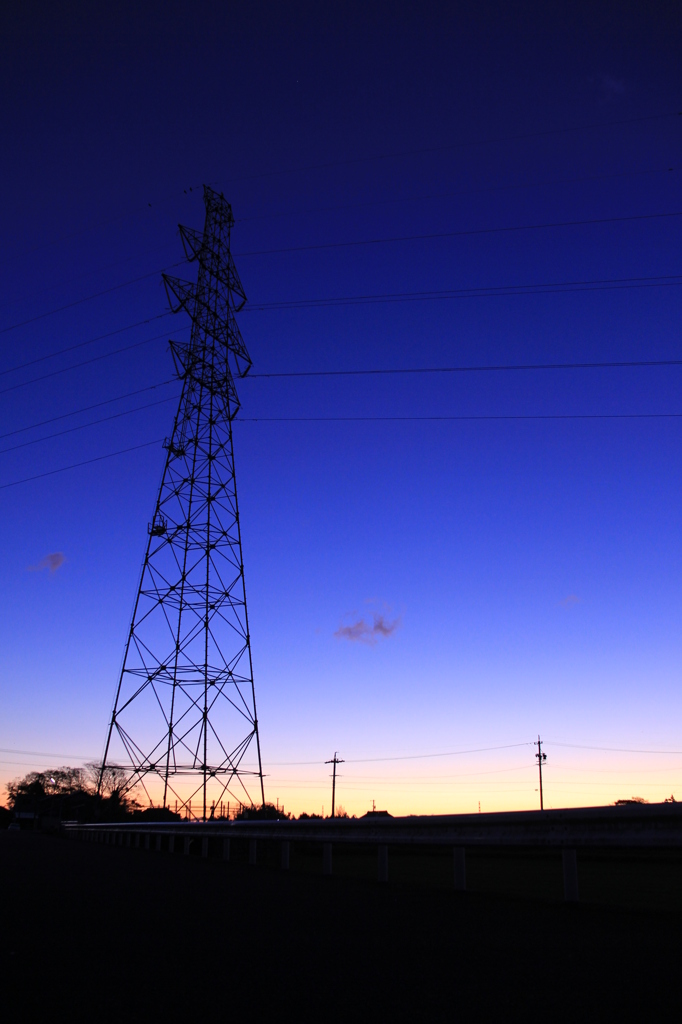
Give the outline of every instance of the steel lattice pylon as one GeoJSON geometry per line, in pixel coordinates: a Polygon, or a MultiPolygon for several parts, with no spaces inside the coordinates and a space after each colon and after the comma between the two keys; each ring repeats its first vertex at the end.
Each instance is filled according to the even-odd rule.
{"type": "Polygon", "coordinates": [[[185,811],[198,801],[204,819],[219,802],[265,803],[247,610],[231,423],[240,407],[233,376],[244,377],[252,364],[234,316],[247,301],[230,252],[231,208],[222,195],[204,186],[206,214],[203,234],[181,226],[180,231],[187,258],[199,262],[197,284],[163,275],[172,311],[184,310],[192,320],[191,339],[185,346],[171,341],[171,350],[182,389],[172,435],[164,444],[167,453],[123,661],[100,774],[100,786],[106,769],[116,766],[128,772],[128,786],[142,785],[151,803],[162,794],[164,807],[176,801],[185,811]]]}

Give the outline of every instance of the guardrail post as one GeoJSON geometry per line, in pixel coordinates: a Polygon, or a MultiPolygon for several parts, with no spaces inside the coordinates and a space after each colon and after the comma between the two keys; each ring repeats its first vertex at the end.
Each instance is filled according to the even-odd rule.
{"type": "Polygon", "coordinates": [[[150,841],[151,837],[149,832],[147,832],[144,836],[144,847],[145,851],[150,849],[150,841]]]}
{"type": "Polygon", "coordinates": [[[323,875],[332,875],[332,843],[323,843],[323,875]]]}
{"type": "Polygon", "coordinates": [[[281,842],[281,868],[284,870],[288,870],[290,865],[290,842],[286,840],[281,842]]]}
{"type": "Polygon", "coordinates": [[[254,866],[257,862],[257,840],[252,838],[249,842],[249,864],[254,866]]]}
{"type": "Polygon", "coordinates": [[[189,836],[184,836],[184,847],[183,849],[184,855],[189,855],[190,851],[190,844],[191,840],[189,836]]]}
{"type": "Polygon", "coordinates": [[[170,833],[168,843],[168,852],[173,855],[174,852],[175,838],[175,834],[170,833]]]}
{"type": "Polygon", "coordinates": [[[208,856],[208,845],[209,841],[207,835],[202,838],[201,855],[205,860],[208,856]]]}
{"type": "Polygon", "coordinates": [[[229,862],[230,858],[230,837],[223,837],[223,861],[229,862]]]}
{"type": "Polygon", "coordinates": [[[378,882],[388,882],[388,846],[384,844],[378,846],[378,882]]]}
{"type": "Polygon", "coordinates": [[[464,847],[453,847],[453,854],[454,878],[454,886],[455,890],[462,891],[466,891],[466,853],[464,847]]]}
{"type": "Polygon", "coordinates": [[[577,857],[575,848],[562,848],[562,855],[563,874],[564,892],[564,900],[570,902],[577,902],[579,898],[578,880],[577,861],[577,857]]]}

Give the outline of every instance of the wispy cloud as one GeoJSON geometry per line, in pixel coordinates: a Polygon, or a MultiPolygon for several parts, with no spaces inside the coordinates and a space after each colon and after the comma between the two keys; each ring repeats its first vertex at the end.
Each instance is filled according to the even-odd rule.
{"type": "Polygon", "coordinates": [[[569,607],[574,605],[580,602],[580,598],[574,594],[569,594],[563,599],[558,603],[563,607],[569,607]]]}
{"type": "Polygon", "coordinates": [[[334,636],[338,639],[373,645],[377,643],[379,639],[391,636],[399,627],[401,623],[400,617],[390,620],[383,614],[375,612],[371,624],[363,617],[347,625],[342,626],[334,632],[334,636]]]}
{"type": "Polygon", "coordinates": [[[56,572],[65,561],[65,555],[61,552],[55,552],[47,555],[37,564],[28,567],[28,571],[39,571],[48,570],[50,574],[56,572]]]}

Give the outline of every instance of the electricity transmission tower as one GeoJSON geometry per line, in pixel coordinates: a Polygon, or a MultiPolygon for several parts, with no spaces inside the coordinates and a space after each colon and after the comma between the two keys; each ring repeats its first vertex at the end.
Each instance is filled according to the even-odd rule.
{"type": "Polygon", "coordinates": [[[179,226],[186,257],[199,265],[196,285],[163,275],[171,310],[187,312],[192,322],[189,344],[170,343],[176,372],[183,385],[171,436],[164,443],[166,460],[147,545],[100,773],[100,783],[107,767],[124,768],[130,788],[139,784],[152,804],[175,805],[189,817],[209,817],[220,801],[251,805],[265,801],[248,620],[234,456],[232,423],[240,405],[233,378],[246,376],[252,363],[234,317],[247,301],[229,248],[233,211],[222,195],[204,186],[205,216],[204,234],[179,226]]]}

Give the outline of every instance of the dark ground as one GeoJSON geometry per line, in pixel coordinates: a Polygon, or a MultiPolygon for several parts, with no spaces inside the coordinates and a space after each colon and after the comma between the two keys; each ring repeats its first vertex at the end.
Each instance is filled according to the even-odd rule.
{"type": "Polygon", "coordinates": [[[0,856],[3,865],[2,988],[4,1001],[16,1005],[11,1020],[214,1021],[239,1017],[252,1020],[499,1021],[532,1016],[541,1021],[675,1020],[682,1009],[679,969],[680,911],[645,910],[588,904],[568,907],[557,901],[465,893],[400,881],[382,886],[368,878],[281,872],[271,867],[78,843],[54,836],[1,831],[0,856]]]}

